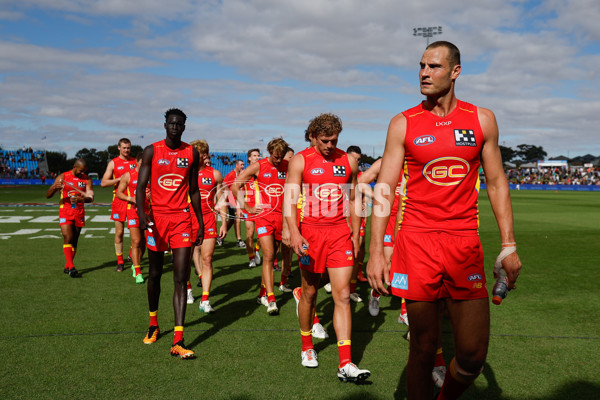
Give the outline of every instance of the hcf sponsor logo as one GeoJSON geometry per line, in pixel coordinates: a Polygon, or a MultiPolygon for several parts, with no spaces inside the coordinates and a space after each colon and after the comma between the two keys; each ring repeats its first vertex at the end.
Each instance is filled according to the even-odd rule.
{"type": "Polygon", "coordinates": [[[431,161],[425,165],[422,171],[423,176],[432,184],[443,186],[447,186],[458,185],[467,175],[470,169],[469,163],[464,159],[457,157],[441,157],[431,161]]]}

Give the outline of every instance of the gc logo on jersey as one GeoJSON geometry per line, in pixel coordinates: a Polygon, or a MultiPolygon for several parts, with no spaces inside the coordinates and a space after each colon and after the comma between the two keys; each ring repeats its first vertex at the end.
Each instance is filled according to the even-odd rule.
{"type": "Polygon", "coordinates": [[[275,183],[270,185],[266,186],[265,191],[269,196],[275,196],[277,197],[283,195],[284,189],[282,185],[280,184],[275,183]]]}
{"type": "Polygon", "coordinates": [[[455,143],[456,146],[464,146],[475,147],[477,146],[475,137],[475,133],[473,130],[461,129],[454,129],[455,143]]]}
{"type": "Polygon", "coordinates": [[[333,167],[333,176],[336,177],[346,177],[346,173],[345,166],[341,166],[335,165],[333,167]]]}
{"type": "Polygon", "coordinates": [[[183,181],[183,177],[180,175],[172,173],[166,174],[158,178],[157,182],[160,187],[165,190],[170,191],[176,191],[181,185],[183,181]]]}
{"type": "Polygon", "coordinates": [[[177,168],[188,168],[189,166],[189,159],[187,158],[178,158],[176,159],[177,165],[176,163],[177,168]]]}
{"type": "Polygon", "coordinates": [[[341,199],[343,195],[343,191],[339,184],[327,183],[319,186],[314,189],[314,193],[315,197],[322,201],[329,202],[333,202],[341,199]]]}
{"type": "Polygon", "coordinates": [[[441,157],[431,161],[424,166],[422,172],[423,175],[430,183],[441,186],[447,186],[458,185],[467,175],[470,169],[469,163],[464,159],[456,157],[441,157]]]}

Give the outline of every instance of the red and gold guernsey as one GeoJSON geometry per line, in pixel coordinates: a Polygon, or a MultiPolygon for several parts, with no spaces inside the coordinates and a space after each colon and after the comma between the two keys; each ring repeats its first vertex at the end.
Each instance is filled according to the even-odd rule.
{"type": "Polygon", "coordinates": [[[165,140],[153,143],[154,152],[152,163],[150,182],[149,186],[151,191],[152,201],[152,209],[153,213],[177,213],[185,210],[189,212],[188,194],[189,188],[189,177],[193,159],[193,147],[183,141],[178,149],[171,149],[165,144],[165,140]]]}
{"type": "Polygon", "coordinates": [[[73,174],[72,171],[68,171],[63,174],[63,181],[64,185],[60,193],[60,200],[59,209],[72,210],[80,210],[84,209],[84,204],[81,202],[77,202],[76,207],[72,207],[70,200],[70,196],[81,195],[73,188],[77,188],[84,192],[86,191],[87,175],[83,174],[81,178],[78,177],[73,174]]]}
{"type": "MultiPolygon", "coordinates": [[[[131,197],[135,198],[138,181],[139,172],[134,169],[130,171],[130,177],[127,189],[127,194],[130,198],[131,197]]],[[[134,203],[128,203],[127,208],[129,210],[136,210],[137,208],[136,204],[134,203]]]]}
{"type": "Polygon", "coordinates": [[[477,106],[458,100],[456,108],[446,117],[439,117],[424,109],[422,104],[402,113],[407,119],[406,135],[404,143],[405,151],[404,175],[405,179],[405,191],[400,208],[401,215],[400,229],[405,230],[432,231],[445,231],[464,235],[477,234],[478,226],[478,207],[480,155],[484,139],[477,112],[477,106]]]}
{"type": "Polygon", "coordinates": [[[308,225],[321,226],[339,224],[347,224],[346,213],[347,192],[352,181],[352,173],[347,154],[340,149],[336,149],[332,157],[326,159],[312,147],[297,153],[303,156],[305,163],[302,179],[303,184],[301,198],[302,208],[300,212],[300,223],[308,225]]]}
{"type": "Polygon", "coordinates": [[[209,166],[207,166],[198,172],[198,184],[199,190],[201,197],[201,204],[202,214],[215,213],[215,200],[216,188],[215,169],[209,166]]]}
{"type": "Polygon", "coordinates": [[[280,214],[282,213],[284,186],[287,173],[288,161],[283,159],[276,168],[267,157],[258,161],[259,165],[259,171],[256,179],[259,189],[260,194],[257,198],[260,203],[255,203],[262,205],[264,210],[259,216],[267,215],[273,212],[280,214]]]}
{"type": "Polygon", "coordinates": [[[260,199],[259,197],[260,195],[258,184],[255,177],[251,177],[251,179],[244,184],[244,200],[246,204],[251,207],[254,207],[260,199]]]}
{"type": "MultiPolygon", "coordinates": [[[[136,159],[133,157],[128,157],[126,161],[118,157],[112,159],[114,167],[113,170],[113,179],[118,179],[126,173],[135,170],[137,163],[136,159]]],[[[113,198],[117,198],[114,194],[118,185],[116,182],[113,192],[113,198]]]]}

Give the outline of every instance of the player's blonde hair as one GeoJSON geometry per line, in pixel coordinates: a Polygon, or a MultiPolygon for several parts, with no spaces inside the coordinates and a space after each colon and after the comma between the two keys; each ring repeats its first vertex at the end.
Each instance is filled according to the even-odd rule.
{"type": "Polygon", "coordinates": [[[283,157],[286,153],[288,148],[289,147],[287,142],[281,137],[277,138],[275,138],[270,141],[267,146],[267,151],[268,149],[269,154],[273,154],[275,152],[280,152],[283,157]]]}
{"type": "Polygon", "coordinates": [[[338,134],[342,131],[342,123],[340,119],[337,115],[330,113],[325,113],[316,117],[311,120],[308,127],[305,132],[305,138],[316,139],[319,135],[330,136],[338,134]]]}
{"type": "Polygon", "coordinates": [[[190,146],[191,145],[197,150],[199,154],[209,154],[209,146],[206,140],[195,140],[190,142],[190,146]]]}

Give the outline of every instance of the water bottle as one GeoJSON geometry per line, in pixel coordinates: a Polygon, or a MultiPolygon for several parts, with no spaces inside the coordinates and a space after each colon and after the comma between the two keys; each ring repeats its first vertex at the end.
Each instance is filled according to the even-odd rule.
{"type": "Polygon", "coordinates": [[[501,304],[503,299],[506,298],[508,291],[508,282],[506,273],[504,269],[500,269],[498,273],[498,277],[495,284],[494,284],[492,292],[493,296],[492,300],[493,304],[497,305],[501,304]]]}
{"type": "MultiPolygon", "coordinates": [[[[71,200],[71,207],[72,209],[76,209],[77,208],[77,204],[72,202],[71,200]]],[[[75,196],[71,196],[71,198],[73,197],[75,196]]]]}

